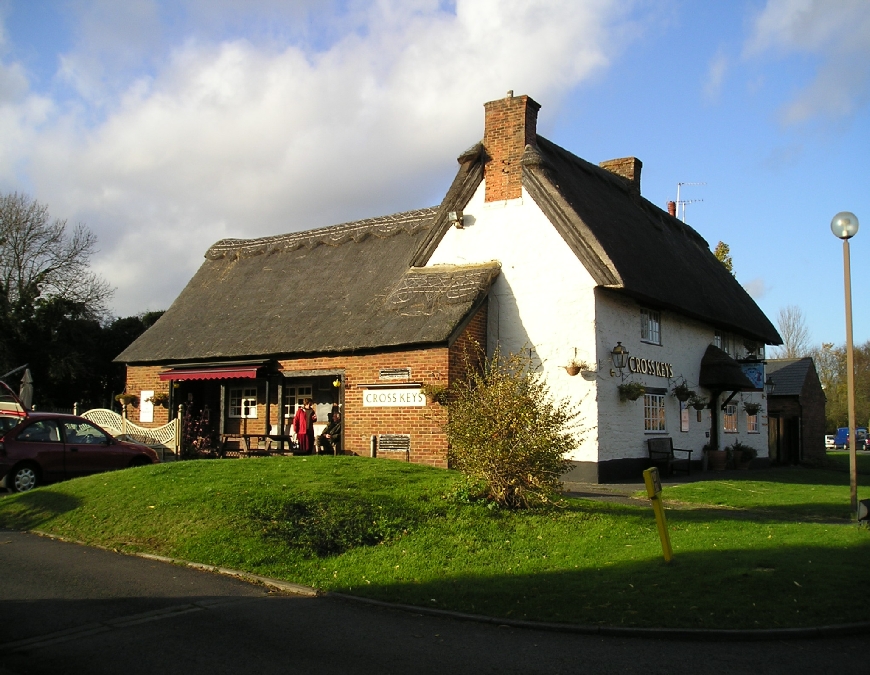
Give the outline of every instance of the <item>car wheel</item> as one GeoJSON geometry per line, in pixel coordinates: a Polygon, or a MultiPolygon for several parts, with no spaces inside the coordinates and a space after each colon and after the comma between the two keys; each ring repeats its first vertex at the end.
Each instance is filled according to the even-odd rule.
{"type": "Polygon", "coordinates": [[[129,466],[131,467],[137,467],[149,465],[152,463],[149,458],[141,456],[137,456],[132,459],[129,466]]]}
{"type": "Polygon", "coordinates": [[[13,469],[7,481],[8,488],[13,492],[25,492],[33,489],[39,484],[39,476],[37,467],[32,464],[23,464],[13,469]]]}

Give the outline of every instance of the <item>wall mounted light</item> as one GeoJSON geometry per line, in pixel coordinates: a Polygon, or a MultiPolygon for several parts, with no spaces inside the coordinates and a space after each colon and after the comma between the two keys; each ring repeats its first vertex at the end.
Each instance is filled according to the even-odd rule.
{"type": "Polygon", "coordinates": [[[773,394],[775,390],[776,386],[774,381],[771,375],[768,375],[764,385],[765,392],[769,396],[773,394]]]}
{"type": "Polygon", "coordinates": [[[463,215],[462,211],[449,211],[448,214],[448,220],[449,224],[459,229],[464,229],[463,215]]]}
{"type": "MultiPolygon", "coordinates": [[[[622,346],[620,341],[612,350],[611,353],[612,362],[615,369],[618,370],[621,377],[623,369],[627,366],[629,354],[629,351],[622,346]]],[[[611,370],[612,377],[615,373],[611,370]]]]}

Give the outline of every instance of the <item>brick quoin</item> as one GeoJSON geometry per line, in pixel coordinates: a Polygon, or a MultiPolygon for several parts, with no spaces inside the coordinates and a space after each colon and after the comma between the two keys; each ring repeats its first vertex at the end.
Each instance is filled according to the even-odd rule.
{"type": "MultiPolygon", "coordinates": [[[[281,371],[334,371],[343,373],[343,444],[345,452],[363,456],[369,456],[371,436],[383,434],[411,434],[410,462],[447,468],[447,439],[443,429],[447,416],[446,408],[432,401],[421,407],[363,407],[364,385],[384,383],[379,378],[380,370],[390,368],[409,368],[411,375],[409,381],[430,385],[448,386],[466,373],[466,352],[472,357],[473,364],[478,345],[486,346],[487,306],[484,302],[449,348],[445,345],[358,355],[339,355],[277,360],[281,371]]],[[[227,387],[256,387],[258,392],[258,411],[256,419],[225,419],[226,433],[238,433],[243,430],[249,433],[264,433],[266,416],[265,382],[259,380],[255,382],[226,381],[227,387]]],[[[168,366],[127,366],[127,391],[138,395],[141,390],[168,392],[169,383],[159,381],[159,374],[168,366]]],[[[277,386],[270,386],[269,416],[271,424],[277,424],[279,415],[277,386]]],[[[168,410],[155,407],[155,423],[142,426],[156,427],[168,422],[168,410]]],[[[382,452],[377,455],[385,459],[407,461],[406,452],[382,452]]],[[[138,423],[138,410],[130,406],[130,420],[138,423]]]]}

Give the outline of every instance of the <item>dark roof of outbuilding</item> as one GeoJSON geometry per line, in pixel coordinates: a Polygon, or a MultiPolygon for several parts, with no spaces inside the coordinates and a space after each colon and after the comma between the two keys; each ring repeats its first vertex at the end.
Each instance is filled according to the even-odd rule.
{"type": "Polygon", "coordinates": [[[775,386],[772,396],[797,396],[801,395],[810,371],[815,374],[813,361],[811,357],[805,357],[796,359],[769,359],[766,363],[766,373],[772,377],[775,386]]]}
{"type": "MultiPolygon", "coordinates": [[[[766,316],[737,281],[713,255],[708,244],[695,230],[643,198],[624,178],[578,157],[538,135],[537,147],[527,146],[523,158],[523,185],[599,285],[631,296],[654,307],[669,309],[766,344],[781,344],[781,337],[766,316]]],[[[473,166],[487,161],[485,151],[480,143],[458,158],[463,167],[452,189],[456,190],[458,179],[481,182],[473,166]]],[[[438,222],[415,254],[414,265],[425,265],[449,225],[438,222]]],[[[452,208],[462,208],[465,203],[458,203],[452,208]]]]}
{"type": "Polygon", "coordinates": [[[467,266],[441,266],[424,269],[410,268],[410,258],[443,210],[432,208],[302,232],[250,240],[223,239],[210,248],[201,267],[166,313],[116,359],[128,363],[162,362],[356,351],[404,345],[446,343],[463,321],[483,300],[499,270],[498,263],[467,266]]]}

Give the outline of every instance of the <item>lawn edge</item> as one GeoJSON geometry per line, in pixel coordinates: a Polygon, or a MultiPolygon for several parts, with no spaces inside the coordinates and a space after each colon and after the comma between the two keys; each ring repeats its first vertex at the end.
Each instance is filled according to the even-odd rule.
{"type": "Polygon", "coordinates": [[[26,532],[67,543],[90,547],[118,554],[138,557],[159,562],[178,565],[231,577],[277,589],[287,593],[309,597],[331,598],[408,612],[507,627],[576,634],[656,639],[729,642],[734,641],[762,641],[836,637],[866,633],[870,628],[870,621],[799,628],[748,629],[703,629],[596,626],[577,624],[509,619],[378,600],[350,594],[327,591],[234,569],[141,552],[129,552],[85,542],[38,530],[27,530],[26,532]]]}

